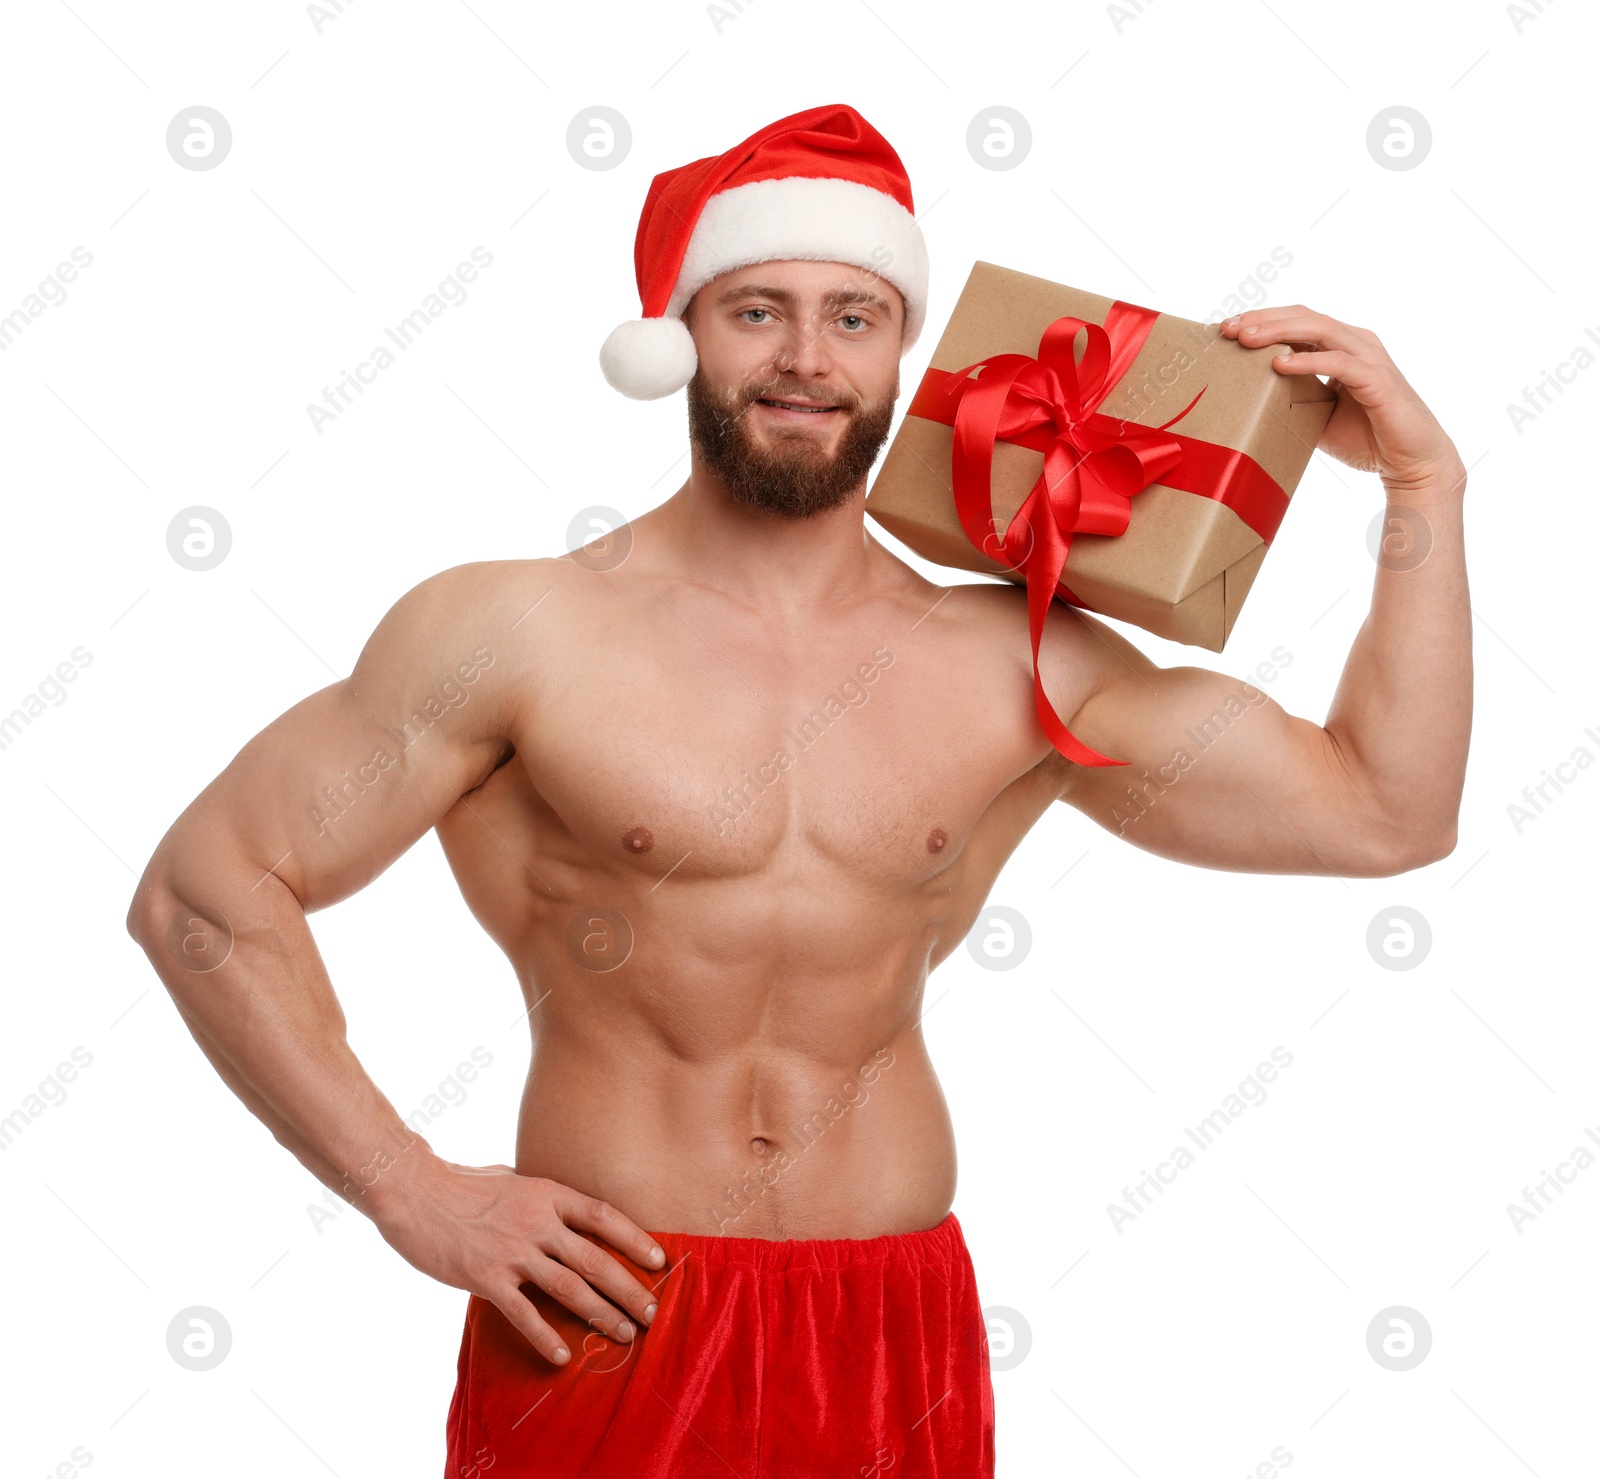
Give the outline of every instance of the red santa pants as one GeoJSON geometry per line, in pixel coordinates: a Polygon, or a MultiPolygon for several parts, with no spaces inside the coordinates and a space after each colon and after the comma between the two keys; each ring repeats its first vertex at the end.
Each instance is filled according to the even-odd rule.
{"type": "Polygon", "coordinates": [[[970,1256],[954,1213],[931,1229],[864,1239],[777,1240],[650,1231],[667,1255],[666,1272],[649,1270],[594,1239],[658,1297],[657,1317],[629,1343],[612,1342],[540,1290],[531,1300],[574,1355],[564,1367],[546,1361],[491,1302],[470,1295],[447,1429],[449,1479],[823,1479],[993,1479],[994,1407],[985,1327],[970,1256]]]}

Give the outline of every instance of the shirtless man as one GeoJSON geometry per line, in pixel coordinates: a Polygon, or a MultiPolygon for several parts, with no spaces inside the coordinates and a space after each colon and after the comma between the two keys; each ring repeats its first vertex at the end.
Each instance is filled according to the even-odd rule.
{"type": "MultiPolygon", "coordinates": [[[[560,558],[469,563],[426,579],[384,615],[346,680],[309,696],[251,740],[171,827],[146,868],[127,921],[225,1081],[312,1173],[363,1209],[411,1265],[471,1295],[450,1429],[450,1475],[992,1475],[993,1404],[970,1261],[951,1210],[956,1179],[952,1127],[918,1024],[928,973],[964,940],[1007,856],[1057,800],[1108,827],[1126,783],[1118,769],[1072,764],[1050,745],[1035,711],[1025,592],[1006,583],[935,585],[881,547],[864,528],[865,477],[888,430],[903,355],[926,308],[914,262],[746,247],[742,265],[682,278],[682,241],[662,271],[695,290],[675,306],[640,276],[647,311],[687,314],[692,465],[676,494],[611,536],[560,558]],[[534,1040],[512,1167],[452,1164],[406,1125],[354,1056],[305,916],[363,888],[431,827],[468,904],[517,971],[534,1040]]],[[[1223,328],[1246,345],[1292,343],[1279,372],[1333,376],[1339,398],[1322,450],[1381,478],[1387,498],[1427,519],[1433,550],[1418,569],[1381,567],[1326,724],[1293,717],[1264,696],[1128,839],[1183,863],[1243,871],[1388,876],[1444,857],[1454,845],[1470,717],[1470,633],[1460,521],[1465,474],[1455,447],[1371,335],[1299,306],[1253,310],[1223,328]]],[[[1054,603],[1039,656],[1047,696],[1081,741],[1140,770],[1163,762],[1238,681],[1198,667],[1158,668],[1099,620],[1054,603]]],[[[784,119],[718,159],[712,193],[833,128],[877,169],[888,147],[853,110],[832,108],[784,119]]],[[[612,355],[607,376],[637,396],[686,375],[612,355]]],[[[651,202],[681,214],[658,175],[651,202]]]]}

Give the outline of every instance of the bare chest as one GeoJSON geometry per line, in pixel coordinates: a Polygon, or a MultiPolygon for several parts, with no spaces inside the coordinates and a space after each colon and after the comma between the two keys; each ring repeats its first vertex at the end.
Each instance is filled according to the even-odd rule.
{"type": "Polygon", "coordinates": [[[678,672],[646,663],[630,671],[592,672],[562,695],[559,724],[534,723],[526,755],[530,778],[577,842],[596,860],[612,857],[659,876],[669,866],[689,877],[734,877],[767,870],[829,869],[865,884],[894,888],[918,885],[950,865],[1001,781],[986,728],[936,685],[928,654],[882,642],[860,651],[840,651],[782,664],[747,659],[725,664],[710,654],[694,654],[678,672]]]}
{"type": "Polygon", "coordinates": [[[776,654],[753,635],[691,622],[663,608],[657,621],[589,628],[581,660],[561,662],[522,711],[513,758],[438,828],[459,877],[476,859],[474,835],[487,826],[498,840],[482,854],[488,866],[512,847],[559,893],[566,873],[602,871],[654,890],[659,884],[766,877],[775,887],[849,889],[861,900],[909,897],[921,890],[951,891],[950,879],[996,797],[1039,760],[1026,681],[977,642],[951,643],[947,630],[890,622],[802,653],[776,654]]]}

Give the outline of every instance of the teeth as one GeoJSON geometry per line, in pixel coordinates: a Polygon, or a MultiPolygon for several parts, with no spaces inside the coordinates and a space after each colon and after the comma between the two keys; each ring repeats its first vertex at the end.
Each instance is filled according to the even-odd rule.
{"type": "Polygon", "coordinates": [[[779,408],[812,413],[826,411],[834,408],[829,406],[802,406],[784,402],[767,401],[763,403],[779,408]]]}

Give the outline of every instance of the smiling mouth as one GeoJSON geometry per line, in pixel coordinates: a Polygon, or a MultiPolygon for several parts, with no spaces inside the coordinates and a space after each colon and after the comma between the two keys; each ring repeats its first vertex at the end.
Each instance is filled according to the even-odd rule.
{"type": "Polygon", "coordinates": [[[829,404],[810,404],[778,398],[769,399],[763,398],[756,403],[780,413],[797,417],[805,416],[825,418],[829,414],[837,411],[839,407],[829,404]]]}

